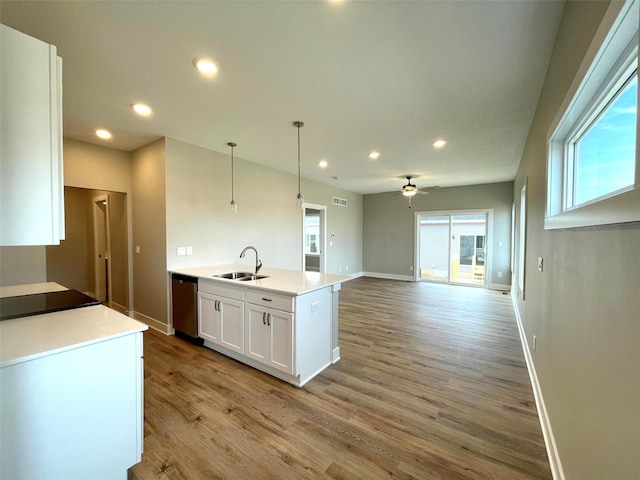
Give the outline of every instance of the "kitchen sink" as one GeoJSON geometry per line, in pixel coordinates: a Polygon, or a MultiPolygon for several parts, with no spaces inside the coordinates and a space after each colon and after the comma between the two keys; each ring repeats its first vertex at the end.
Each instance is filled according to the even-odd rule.
{"type": "Polygon", "coordinates": [[[250,281],[257,280],[265,278],[268,278],[268,276],[260,275],[255,275],[249,272],[226,272],[228,273],[213,274],[212,277],[227,279],[241,281],[250,281]]]}
{"type": "Polygon", "coordinates": [[[254,275],[249,272],[226,272],[228,273],[213,274],[212,277],[222,278],[227,279],[234,279],[232,280],[238,279],[242,277],[246,277],[254,275]]]}
{"type": "Polygon", "coordinates": [[[250,281],[257,280],[261,279],[268,278],[268,276],[260,275],[252,275],[254,274],[247,276],[238,278],[235,280],[242,281],[250,281]]]}

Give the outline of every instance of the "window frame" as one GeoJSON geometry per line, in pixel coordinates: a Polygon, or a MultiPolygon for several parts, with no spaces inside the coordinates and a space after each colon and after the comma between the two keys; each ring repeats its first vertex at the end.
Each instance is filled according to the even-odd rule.
{"type": "Polygon", "coordinates": [[[638,57],[638,0],[628,0],[624,2],[612,2],[604,17],[588,51],[549,131],[547,145],[547,192],[545,214],[545,229],[567,228],[633,222],[640,221],[640,163],[638,158],[640,122],[636,121],[635,177],[629,186],[577,205],[572,206],[573,186],[573,143],[601,113],[637,69],[638,57]]]}

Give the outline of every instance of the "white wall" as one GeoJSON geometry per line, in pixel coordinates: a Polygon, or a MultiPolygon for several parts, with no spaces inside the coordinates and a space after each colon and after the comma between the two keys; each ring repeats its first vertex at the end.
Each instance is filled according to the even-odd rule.
{"type": "MultiPolygon", "coordinates": [[[[253,253],[242,259],[238,257],[244,246],[251,245],[256,247],[265,266],[298,270],[302,269],[303,213],[296,205],[297,177],[242,159],[239,155],[240,147],[236,148],[234,157],[235,199],[238,204],[238,211],[235,215],[229,211],[228,205],[231,199],[231,178],[230,155],[212,151],[173,139],[166,138],[167,172],[167,252],[166,259],[168,268],[235,263],[255,264],[253,253]],[[193,256],[177,256],[178,246],[193,246],[193,256]]],[[[302,191],[308,203],[327,205],[327,231],[335,234],[333,247],[327,247],[327,273],[338,273],[341,267],[346,273],[346,265],[350,265],[350,272],[360,272],[362,267],[361,239],[362,225],[362,196],[313,182],[302,180],[302,191]],[[331,203],[333,195],[349,199],[349,207],[334,207],[331,203]]]]}

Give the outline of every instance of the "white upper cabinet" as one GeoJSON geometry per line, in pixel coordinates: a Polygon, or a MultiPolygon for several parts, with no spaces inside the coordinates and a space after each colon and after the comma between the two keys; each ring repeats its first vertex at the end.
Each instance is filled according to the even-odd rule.
{"type": "Polygon", "coordinates": [[[0,245],[48,245],[59,244],[64,237],[64,196],[62,145],[62,61],[57,55],[56,47],[24,34],[1,24],[0,80],[0,245]]]}

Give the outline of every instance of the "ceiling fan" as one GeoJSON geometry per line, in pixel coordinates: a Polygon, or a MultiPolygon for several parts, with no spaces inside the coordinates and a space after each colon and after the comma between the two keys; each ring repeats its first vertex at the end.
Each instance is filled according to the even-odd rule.
{"type": "Polygon", "coordinates": [[[416,185],[411,183],[411,177],[413,176],[409,175],[405,177],[407,180],[407,184],[403,186],[401,191],[395,194],[396,195],[402,194],[403,196],[408,197],[409,203],[409,208],[411,208],[411,203],[412,197],[418,194],[427,196],[428,192],[418,189],[416,185]]]}

